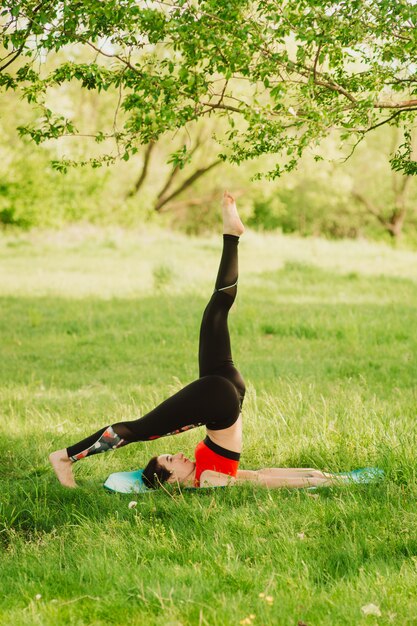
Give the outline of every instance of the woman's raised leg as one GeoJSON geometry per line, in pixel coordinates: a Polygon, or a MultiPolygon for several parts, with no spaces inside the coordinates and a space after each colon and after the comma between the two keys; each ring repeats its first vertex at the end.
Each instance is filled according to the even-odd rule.
{"type": "Polygon", "coordinates": [[[199,369],[200,377],[215,374],[228,378],[236,386],[242,403],[245,390],[244,382],[233,362],[228,324],[228,315],[236,297],[238,278],[238,249],[239,237],[245,230],[239,217],[234,199],[231,195],[225,192],[223,199],[223,248],[214,292],[204,312],[200,329],[199,350],[199,369]]]}

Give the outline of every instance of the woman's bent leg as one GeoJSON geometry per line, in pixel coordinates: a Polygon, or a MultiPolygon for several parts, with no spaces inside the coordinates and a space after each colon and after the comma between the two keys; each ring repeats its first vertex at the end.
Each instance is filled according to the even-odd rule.
{"type": "Polygon", "coordinates": [[[147,441],[170,435],[177,434],[201,425],[216,428],[226,428],[236,420],[239,414],[239,400],[237,392],[233,384],[222,376],[206,376],[193,382],[163,402],[154,409],[138,420],[119,422],[105,427],[88,437],[66,449],[68,458],[75,462],[89,456],[115,449],[136,441],[147,441]]]}

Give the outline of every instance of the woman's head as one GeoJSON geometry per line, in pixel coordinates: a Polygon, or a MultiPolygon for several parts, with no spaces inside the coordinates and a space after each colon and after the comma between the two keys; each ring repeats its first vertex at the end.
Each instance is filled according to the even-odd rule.
{"type": "Polygon", "coordinates": [[[195,472],[195,463],[185,457],[183,453],[178,453],[174,455],[165,454],[154,457],[149,461],[143,472],[143,478],[146,486],[156,489],[165,482],[172,483],[189,484],[193,484],[195,472]]]}

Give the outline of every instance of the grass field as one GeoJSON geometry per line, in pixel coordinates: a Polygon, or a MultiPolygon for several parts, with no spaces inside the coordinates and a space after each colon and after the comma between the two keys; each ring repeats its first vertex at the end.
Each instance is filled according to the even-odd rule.
{"type": "Polygon", "coordinates": [[[200,315],[212,290],[220,249],[220,238],[191,239],[163,232],[130,232],[76,229],[0,238],[0,411],[1,419],[0,572],[1,576],[0,621],[1,626],[121,625],[148,626],[270,626],[417,625],[416,401],[417,359],[417,254],[363,242],[332,242],[247,234],[240,244],[241,276],[238,299],[230,318],[235,361],[248,383],[244,409],[245,440],[241,468],[307,466],[335,472],[375,464],[387,473],[381,484],[322,489],[269,491],[253,487],[141,495],[135,509],[127,508],[131,497],[107,494],[101,484],[110,472],[140,468],[153,453],[182,451],[191,456],[202,429],[158,442],[134,445],[81,462],[75,467],[79,490],[65,490],[57,483],[47,463],[48,452],[71,443],[109,423],[138,416],[197,376],[197,344],[200,315]]]}

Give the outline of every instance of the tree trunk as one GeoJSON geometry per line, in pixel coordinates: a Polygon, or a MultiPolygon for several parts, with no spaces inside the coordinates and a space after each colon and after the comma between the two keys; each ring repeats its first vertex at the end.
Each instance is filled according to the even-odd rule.
{"type": "Polygon", "coordinates": [[[352,194],[367,210],[371,214],[376,218],[393,239],[398,240],[401,236],[407,213],[406,196],[407,188],[411,180],[411,176],[403,176],[399,185],[396,180],[393,180],[393,187],[395,196],[393,209],[388,217],[384,217],[381,210],[371,201],[359,192],[353,191],[352,194]]]}
{"type": "MultiPolygon", "coordinates": [[[[177,176],[180,171],[180,166],[176,165],[172,170],[165,183],[163,187],[158,194],[156,201],[156,207],[161,202],[166,195],[174,180],[177,176]]],[[[194,147],[190,150],[189,155],[191,157],[201,145],[201,132],[197,137],[194,147]]]]}
{"type": "Polygon", "coordinates": [[[398,240],[401,236],[407,212],[406,197],[406,193],[412,177],[410,175],[401,177],[400,183],[395,185],[395,205],[389,220],[390,228],[390,233],[394,239],[398,240]]]}
{"type": "Polygon", "coordinates": [[[395,240],[399,240],[401,238],[403,226],[405,221],[406,212],[405,210],[398,213],[394,210],[389,223],[387,227],[390,234],[395,240]]]}
{"type": "Polygon", "coordinates": [[[155,211],[160,212],[163,207],[174,198],[180,194],[193,184],[195,181],[215,167],[223,161],[219,159],[206,166],[206,167],[197,169],[194,173],[190,176],[175,190],[167,196],[163,197],[158,197],[157,201],[155,205],[155,211]]]}
{"type": "Polygon", "coordinates": [[[151,141],[147,146],[144,157],[143,167],[141,173],[136,182],[133,188],[127,193],[126,198],[132,197],[132,196],[136,195],[142,186],[145,180],[147,175],[152,151],[155,146],[155,142],[151,141]]]}

